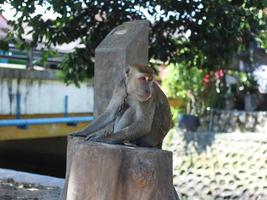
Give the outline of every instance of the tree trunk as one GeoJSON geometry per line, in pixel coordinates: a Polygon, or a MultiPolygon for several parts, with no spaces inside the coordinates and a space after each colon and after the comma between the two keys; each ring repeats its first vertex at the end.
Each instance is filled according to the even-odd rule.
{"type": "Polygon", "coordinates": [[[173,186],[172,175],[172,153],[158,149],[152,148],[131,147],[129,146],[86,142],[83,138],[73,137],[68,137],[67,165],[66,178],[63,191],[61,195],[61,200],[176,200],[178,198],[173,186]]]}

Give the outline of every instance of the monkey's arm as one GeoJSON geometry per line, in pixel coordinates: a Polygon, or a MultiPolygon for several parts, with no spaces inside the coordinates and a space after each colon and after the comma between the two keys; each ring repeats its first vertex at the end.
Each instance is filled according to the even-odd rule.
{"type": "Polygon", "coordinates": [[[132,141],[137,139],[149,133],[150,131],[150,127],[141,127],[140,125],[144,123],[145,122],[139,121],[137,121],[135,122],[129,126],[113,134],[111,134],[101,139],[102,142],[111,143],[122,143],[126,141],[132,141]]]}
{"type": "Polygon", "coordinates": [[[103,113],[87,126],[87,127],[80,131],[72,134],[72,136],[79,136],[84,137],[98,131],[103,128],[105,127],[112,122],[113,122],[116,116],[116,114],[118,110],[122,104],[126,94],[125,95],[125,90],[121,87],[124,85],[119,84],[115,89],[113,93],[113,95],[109,103],[109,104],[104,113],[103,113]]]}
{"type": "Polygon", "coordinates": [[[98,118],[88,125],[87,127],[80,131],[72,134],[72,136],[79,136],[84,137],[93,133],[103,128],[114,120],[114,116],[113,116],[112,112],[108,111],[103,112],[98,118]]]}
{"type": "Polygon", "coordinates": [[[122,143],[126,141],[133,141],[149,133],[150,131],[150,129],[145,129],[142,127],[140,127],[141,121],[137,121],[135,122],[129,126],[119,131],[114,133],[98,135],[98,136],[90,138],[89,141],[96,142],[101,142],[113,144],[118,144],[122,143]]]}
{"type": "Polygon", "coordinates": [[[104,134],[90,139],[88,140],[98,142],[113,143],[122,143],[125,141],[133,141],[145,135],[150,133],[154,115],[155,109],[154,103],[152,106],[150,106],[143,110],[144,114],[137,118],[133,123],[126,127],[114,133],[110,134],[104,134]]]}

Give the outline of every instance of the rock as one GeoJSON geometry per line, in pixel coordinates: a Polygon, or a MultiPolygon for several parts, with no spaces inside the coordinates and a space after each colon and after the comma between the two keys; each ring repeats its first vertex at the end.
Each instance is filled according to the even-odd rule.
{"type": "Polygon", "coordinates": [[[152,148],[147,148],[133,147],[121,145],[113,145],[101,143],[93,143],[86,141],[82,138],[74,137],[68,137],[67,166],[66,176],[64,188],[61,196],[61,200],[147,200],[176,200],[178,198],[173,186],[172,167],[172,153],[168,151],[152,148]]]}

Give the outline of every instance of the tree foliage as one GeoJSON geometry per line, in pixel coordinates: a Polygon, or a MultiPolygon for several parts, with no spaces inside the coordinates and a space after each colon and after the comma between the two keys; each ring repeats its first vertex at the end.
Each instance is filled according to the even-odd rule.
{"type": "Polygon", "coordinates": [[[52,45],[67,43],[79,39],[83,47],[78,48],[67,56],[61,66],[63,72],[67,83],[73,82],[77,83],[93,75],[94,51],[96,47],[111,29],[120,24],[126,21],[137,19],[147,19],[151,21],[150,47],[149,51],[151,60],[160,60],[164,62],[178,63],[182,61],[186,63],[188,67],[193,67],[213,69],[220,68],[229,63],[233,54],[249,46],[250,43],[261,30],[265,29],[265,25],[264,16],[262,10],[267,2],[256,0],[207,0],[203,1],[199,0],[166,0],[162,1],[150,0],[113,0],[109,1],[97,0],[24,0],[18,1],[0,0],[0,4],[9,2],[21,17],[12,22],[15,33],[19,35],[25,34],[24,25],[25,23],[33,27],[32,32],[32,46],[41,41],[48,45],[52,45]],[[57,17],[54,19],[43,19],[42,15],[34,15],[36,5],[42,5],[48,10],[53,10],[57,17]]]}
{"type": "Polygon", "coordinates": [[[205,89],[203,82],[204,77],[208,70],[204,70],[193,67],[186,69],[186,66],[181,63],[177,64],[173,64],[169,65],[167,69],[168,77],[162,81],[162,86],[167,96],[173,98],[181,100],[187,104],[182,112],[190,114],[194,114],[197,115],[203,111],[203,107],[205,107],[208,105],[204,105],[203,102],[207,103],[206,98],[203,98],[208,95],[204,93],[205,89]]]}

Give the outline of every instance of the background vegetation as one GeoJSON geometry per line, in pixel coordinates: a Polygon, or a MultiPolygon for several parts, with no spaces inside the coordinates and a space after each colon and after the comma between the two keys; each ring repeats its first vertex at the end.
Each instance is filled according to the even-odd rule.
{"type": "MultiPolygon", "coordinates": [[[[151,21],[150,47],[149,51],[151,60],[159,60],[165,63],[182,63],[189,68],[199,68],[213,70],[220,69],[231,61],[232,56],[237,52],[246,49],[251,43],[256,38],[261,45],[266,45],[266,38],[264,14],[262,9],[266,6],[266,0],[204,0],[206,1],[194,0],[181,1],[173,0],[164,1],[146,0],[109,1],[97,0],[26,0],[18,1],[0,0],[0,5],[4,3],[9,3],[16,10],[18,18],[10,23],[14,26],[15,35],[23,41],[22,34],[32,34],[33,41],[29,44],[35,46],[38,42],[44,42],[47,46],[68,43],[72,41],[79,40],[82,46],[66,56],[61,66],[64,77],[66,83],[78,83],[93,75],[94,50],[99,43],[112,28],[126,21],[137,19],[147,19],[151,21]],[[44,19],[41,14],[35,15],[36,5],[41,5],[47,9],[55,11],[55,19],[44,19]],[[32,27],[31,31],[26,33],[25,25],[32,27]]],[[[181,66],[174,64],[177,67],[181,66]]]]}

